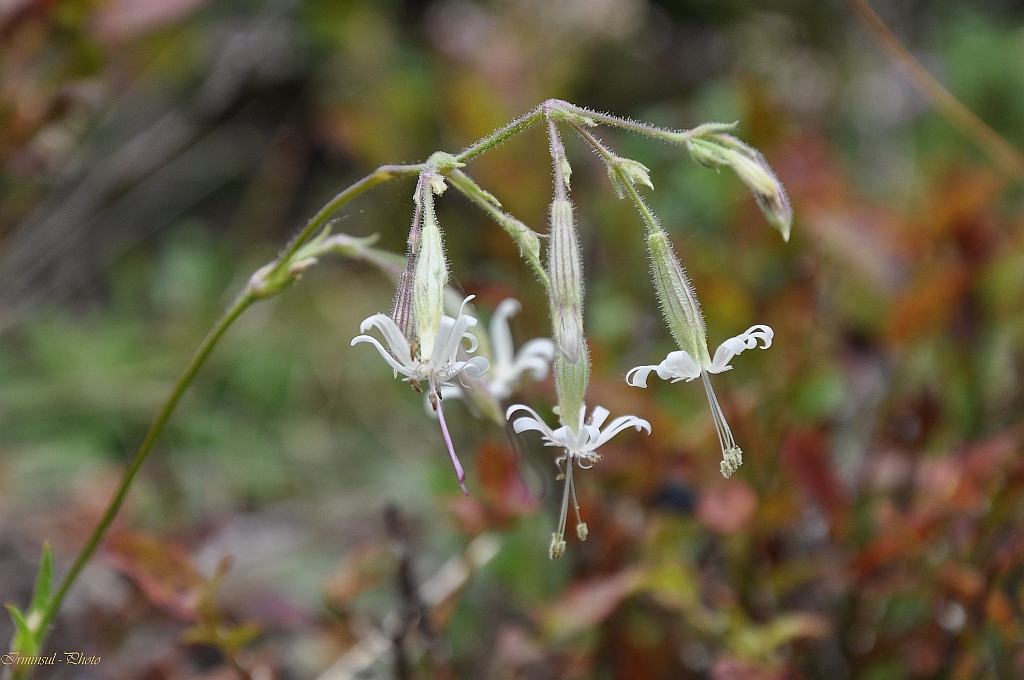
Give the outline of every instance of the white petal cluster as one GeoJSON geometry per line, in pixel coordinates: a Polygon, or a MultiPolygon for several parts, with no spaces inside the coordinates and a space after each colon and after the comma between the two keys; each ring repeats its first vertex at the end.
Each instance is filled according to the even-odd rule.
{"type": "Polygon", "coordinates": [[[774,334],[773,330],[765,325],[755,325],[743,333],[727,340],[720,345],[711,361],[701,366],[688,352],[681,350],[670,352],[660,364],[640,366],[631,369],[627,374],[626,381],[632,386],[646,388],[648,378],[651,372],[656,372],[659,378],[672,382],[691,381],[701,376],[702,372],[716,374],[733,369],[730,363],[733,358],[748,349],[758,348],[758,341],[761,341],[760,349],[770,348],[774,334]]]}
{"type": "Polygon", "coordinates": [[[485,357],[473,357],[467,360],[460,360],[458,355],[464,339],[469,341],[469,346],[465,348],[467,353],[475,352],[478,344],[476,338],[467,330],[478,322],[475,318],[462,312],[471,296],[464,300],[457,319],[444,314],[440,319],[429,355],[422,355],[420,346],[412,347],[392,318],[383,314],[376,314],[364,320],[360,325],[361,335],[355,337],[350,344],[371,343],[394,370],[396,378],[399,374],[417,390],[422,390],[420,383],[426,382],[428,386],[428,398],[439,419],[443,437],[461,488],[465,494],[469,493],[465,485],[465,472],[454,449],[441,405],[443,388],[454,386],[453,380],[458,377],[478,381],[488,369],[489,363],[485,357]],[[375,337],[364,334],[372,328],[378,328],[387,344],[387,349],[375,337]]]}
{"type": "Polygon", "coordinates": [[[745,350],[757,348],[766,349],[771,346],[774,333],[767,325],[755,325],[745,332],[722,343],[716,351],[713,359],[699,362],[684,350],[671,351],[660,364],[635,367],[627,373],[626,380],[632,386],[646,388],[649,375],[654,371],[661,379],[673,382],[690,381],[700,377],[705,387],[723,454],[721,470],[724,477],[729,477],[742,465],[742,451],[737,445],[710,381],[709,374],[732,370],[731,360],[745,350]]]}
{"type": "Polygon", "coordinates": [[[564,463],[565,484],[558,528],[552,538],[550,557],[555,560],[565,553],[566,545],[564,538],[570,496],[576,513],[577,521],[577,534],[581,541],[586,540],[588,529],[580,517],[579,508],[573,477],[573,468],[590,469],[601,457],[597,449],[623,430],[633,427],[638,431],[645,430],[650,435],[651,427],[648,421],[632,415],[618,417],[602,429],[610,411],[600,406],[595,407],[588,421],[585,404],[580,410],[578,423],[575,429],[567,425],[552,430],[533,409],[521,404],[510,407],[505,416],[510,419],[515,412],[526,411],[531,417],[519,417],[512,423],[515,433],[530,431],[540,432],[546,446],[560,447],[565,452],[555,459],[560,471],[564,463]]]}
{"type": "MultiPolygon", "coordinates": [[[[441,319],[431,352],[429,356],[413,355],[411,346],[396,324],[389,316],[379,313],[365,319],[360,326],[361,335],[355,337],[350,344],[371,343],[397,375],[402,375],[406,381],[418,387],[420,382],[426,382],[433,392],[443,386],[451,386],[454,379],[464,373],[467,379],[476,380],[482,378],[489,367],[489,361],[483,357],[473,357],[467,360],[459,360],[458,353],[463,340],[469,340],[468,353],[476,352],[477,339],[467,330],[478,322],[476,318],[460,312],[457,318],[444,315],[441,319]],[[374,337],[364,333],[373,328],[378,328],[387,345],[387,349],[374,337]]],[[[463,300],[463,306],[470,300],[471,296],[463,300]]]]}
{"type": "Polygon", "coordinates": [[[528,374],[537,382],[546,378],[555,352],[554,343],[549,338],[535,338],[525,343],[519,350],[515,352],[509,323],[509,319],[521,310],[520,302],[512,298],[504,299],[497,307],[489,323],[489,336],[492,353],[492,361],[490,369],[485,377],[488,391],[493,398],[499,402],[508,398],[524,376],[528,374]]]}

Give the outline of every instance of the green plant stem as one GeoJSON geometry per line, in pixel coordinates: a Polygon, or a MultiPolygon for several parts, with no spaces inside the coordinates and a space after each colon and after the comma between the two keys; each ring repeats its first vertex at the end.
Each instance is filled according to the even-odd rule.
{"type": "Polygon", "coordinates": [[[86,563],[98,547],[104,535],[114,520],[126,497],[132,481],[145,461],[181,398],[221,337],[232,324],[256,299],[247,288],[225,312],[207,335],[193,356],[185,371],[175,385],[167,400],[152,424],[120,482],[117,491],[92,534],[46,608],[41,625],[43,630],[49,627],[65,596],[86,563]]]}
{"type": "Polygon", "coordinates": [[[511,122],[470,146],[454,157],[459,163],[466,163],[492,148],[502,143],[511,137],[527,129],[538,122],[543,118],[546,106],[550,104],[551,99],[535,108],[523,116],[511,122]]]}
{"type": "Polygon", "coordinates": [[[580,119],[590,119],[614,127],[638,133],[664,141],[676,144],[684,143],[690,135],[692,131],[666,129],[632,120],[590,110],[564,101],[560,101],[557,108],[563,112],[573,114],[569,121],[576,124],[580,119]]]}
{"type": "Polygon", "coordinates": [[[293,257],[317,232],[325,223],[329,217],[343,205],[353,198],[373,187],[397,177],[415,175],[422,171],[426,167],[420,163],[415,165],[383,165],[342,191],[320,209],[289,243],[276,260],[273,269],[275,273],[288,265],[293,257]]]}
{"type": "Polygon", "coordinates": [[[657,218],[646,203],[626,174],[618,165],[614,164],[614,154],[587,130],[575,121],[570,121],[570,125],[597,151],[617,175],[639,211],[649,230],[653,232],[661,230],[660,224],[657,218]]]}
{"type": "MultiPolygon", "coordinates": [[[[136,475],[144,463],[184,393],[222,336],[239,316],[259,298],[250,284],[231,304],[204,339],[152,424],[122,478],[117,490],[96,527],[44,611],[44,615],[40,625],[43,640],[67,593],[88,561],[96,550],[120,509],[136,475]]],[[[422,169],[421,165],[384,165],[342,191],[317,212],[275,260],[272,270],[278,272],[290,266],[292,259],[337,209],[366,190],[396,177],[416,174],[422,169]]]]}

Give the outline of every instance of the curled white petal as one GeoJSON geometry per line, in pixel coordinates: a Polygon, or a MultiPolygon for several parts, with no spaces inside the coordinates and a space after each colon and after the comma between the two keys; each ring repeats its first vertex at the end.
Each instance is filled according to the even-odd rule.
{"type": "Polygon", "coordinates": [[[678,350],[668,353],[667,358],[657,365],[648,365],[635,367],[628,372],[626,377],[627,383],[632,386],[646,388],[648,379],[651,372],[656,372],[660,379],[675,382],[684,380],[690,381],[700,376],[701,368],[693,358],[686,351],[678,350]]]}
{"type": "Polygon", "coordinates": [[[380,331],[392,354],[398,361],[407,366],[412,364],[410,348],[408,341],[397,326],[393,319],[386,315],[378,313],[363,320],[360,325],[360,332],[365,334],[370,328],[376,328],[380,331]]]}
{"type": "Polygon", "coordinates": [[[526,431],[532,430],[540,432],[546,437],[552,440],[556,440],[556,434],[532,408],[521,404],[509,406],[506,412],[506,419],[510,419],[513,414],[520,411],[525,411],[533,417],[525,417],[516,419],[513,423],[513,428],[515,432],[520,433],[526,431]]]}
{"type": "Polygon", "coordinates": [[[701,367],[687,351],[679,350],[669,353],[666,358],[658,367],[657,372],[662,379],[677,382],[684,380],[688,382],[701,376],[701,367]]]}
{"type": "Polygon", "coordinates": [[[729,364],[733,357],[748,349],[758,348],[758,341],[761,341],[760,349],[766,349],[771,346],[774,334],[771,328],[765,325],[755,325],[743,333],[727,340],[720,345],[716,351],[711,365],[707,370],[712,373],[718,373],[732,369],[729,364]]]}
{"type": "Polygon", "coordinates": [[[586,461],[588,466],[601,457],[596,454],[596,449],[620,432],[630,427],[650,433],[651,428],[648,422],[635,416],[622,416],[615,419],[602,430],[601,428],[608,416],[608,410],[597,405],[592,412],[590,421],[587,425],[582,422],[585,411],[585,405],[581,411],[581,424],[575,432],[567,425],[552,431],[534,410],[522,405],[515,405],[508,409],[506,417],[510,418],[513,413],[522,410],[531,414],[533,418],[519,418],[513,424],[514,430],[518,433],[532,430],[540,432],[544,435],[547,445],[559,446],[565,449],[568,457],[578,461],[586,461]]]}
{"type": "Polygon", "coordinates": [[[463,375],[470,380],[479,380],[484,376],[489,367],[489,363],[487,359],[483,357],[473,357],[469,360],[455,363],[452,368],[453,372],[451,377],[463,375]]]}
{"type": "Polygon", "coordinates": [[[648,379],[650,374],[658,369],[658,365],[645,365],[632,368],[626,375],[626,380],[629,385],[636,387],[646,388],[648,379]]]}
{"type": "Polygon", "coordinates": [[[649,422],[636,416],[628,415],[616,418],[602,431],[597,439],[593,444],[594,449],[599,447],[608,441],[618,433],[633,426],[637,431],[645,430],[649,435],[651,432],[651,426],[649,422]]]}
{"type": "Polygon", "coordinates": [[[351,342],[352,346],[362,343],[371,343],[377,350],[383,359],[397,372],[407,377],[411,377],[416,370],[411,366],[405,366],[395,359],[395,357],[384,348],[377,339],[367,335],[358,335],[351,342]]]}
{"type": "Polygon", "coordinates": [[[517,354],[512,370],[513,375],[517,377],[527,372],[531,373],[534,380],[543,380],[547,375],[550,364],[554,358],[554,343],[548,338],[536,338],[525,343],[517,354]]]}
{"type": "Polygon", "coordinates": [[[509,318],[521,311],[521,304],[515,298],[508,298],[499,303],[492,316],[489,327],[489,332],[493,356],[496,365],[512,364],[515,356],[512,337],[509,322],[509,318]]]}

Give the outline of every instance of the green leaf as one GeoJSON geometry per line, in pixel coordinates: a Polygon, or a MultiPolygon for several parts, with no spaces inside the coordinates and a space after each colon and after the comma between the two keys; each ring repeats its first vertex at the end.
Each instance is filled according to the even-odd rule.
{"type": "Polygon", "coordinates": [[[15,605],[7,604],[6,607],[10,613],[16,629],[11,645],[12,651],[22,655],[34,656],[35,650],[35,641],[32,632],[24,615],[15,605]]]}
{"type": "Polygon", "coordinates": [[[53,565],[52,564],[52,546],[49,542],[45,542],[43,548],[41,560],[32,599],[29,609],[29,613],[44,611],[48,605],[51,593],[53,565]]]}

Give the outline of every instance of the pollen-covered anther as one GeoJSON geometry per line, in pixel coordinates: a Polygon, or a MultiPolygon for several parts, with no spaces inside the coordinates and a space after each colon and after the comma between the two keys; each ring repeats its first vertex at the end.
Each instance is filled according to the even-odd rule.
{"type": "Polygon", "coordinates": [[[733,447],[723,452],[723,459],[721,463],[721,471],[724,477],[728,478],[737,471],[742,464],[742,450],[738,447],[733,447]]]}
{"type": "Polygon", "coordinates": [[[587,524],[584,522],[580,522],[576,528],[578,537],[580,541],[586,541],[589,535],[587,524]]]}
{"type": "Polygon", "coordinates": [[[551,560],[558,560],[566,552],[566,543],[562,535],[555,531],[552,535],[552,540],[549,549],[549,556],[551,560]]]}

